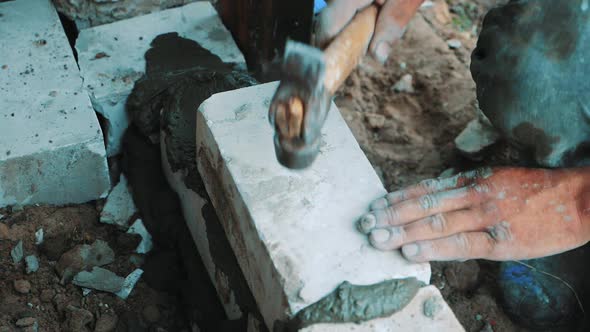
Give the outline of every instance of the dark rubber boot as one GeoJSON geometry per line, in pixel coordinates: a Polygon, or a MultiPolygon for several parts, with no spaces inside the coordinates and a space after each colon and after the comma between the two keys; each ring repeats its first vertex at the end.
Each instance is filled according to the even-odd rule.
{"type": "Polygon", "coordinates": [[[585,304],[588,304],[588,280],[590,269],[590,246],[585,246],[562,254],[539,259],[520,262],[501,262],[498,280],[503,309],[515,323],[537,331],[590,331],[590,327],[584,314],[585,304]]]}

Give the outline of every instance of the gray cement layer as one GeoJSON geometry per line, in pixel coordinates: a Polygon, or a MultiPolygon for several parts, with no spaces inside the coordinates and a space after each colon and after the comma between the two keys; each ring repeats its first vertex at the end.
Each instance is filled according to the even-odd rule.
{"type": "Polygon", "coordinates": [[[174,31],[181,37],[196,41],[201,45],[228,63],[234,63],[239,67],[245,67],[245,61],[227,29],[225,28],[212,5],[203,1],[150,14],[82,30],[76,42],[80,67],[84,81],[84,86],[90,93],[95,110],[103,115],[107,121],[107,152],[110,157],[120,152],[122,137],[130,122],[125,110],[126,101],[133,88],[134,84],[145,72],[146,61],[143,56],[156,36],[174,31]]]}
{"type": "Polygon", "coordinates": [[[61,204],[80,203],[106,196],[110,185],[102,132],[86,91],[82,87],[82,81],[73,55],[57,14],[49,0],[18,0],[0,4],[0,119],[0,207],[8,205],[47,204],[61,204]]]}
{"type": "Polygon", "coordinates": [[[197,117],[197,163],[210,197],[267,325],[272,330],[274,322],[292,317],[300,310],[316,302],[334,290],[344,281],[357,285],[372,285],[386,280],[414,277],[429,284],[430,270],[429,264],[411,264],[397,252],[384,252],[373,249],[365,237],[355,229],[355,222],[368,208],[370,202],[387,193],[334,104],[326,121],[320,155],[311,168],[295,172],[282,167],[276,160],[273,144],[273,131],[267,120],[267,114],[272,96],[277,87],[277,82],[216,94],[201,104],[197,117]]]}
{"type": "Polygon", "coordinates": [[[324,323],[316,324],[303,328],[299,332],[395,332],[401,331],[408,332],[461,332],[465,331],[455,316],[450,307],[446,304],[439,291],[435,286],[427,286],[419,290],[416,295],[405,307],[391,315],[370,320],[359,324],[355,323],[324,323]],[[433,303],[436,308],[433,310],[433,303]]]}

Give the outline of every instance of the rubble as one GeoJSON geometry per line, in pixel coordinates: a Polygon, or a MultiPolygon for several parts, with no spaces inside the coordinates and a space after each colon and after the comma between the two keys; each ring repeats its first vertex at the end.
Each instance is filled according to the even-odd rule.
{"type": "Polygon", "coordinates": [[[26,266],[26,273],[29,274],[36,272],[39,268],[39,262],[36,256],[32,255],[30,255],[25,258],[26,266]]]}
{"type": "Polygon", "coordinates": [[[473,289],[477,286],[479,278],[480,267],[476,260],[470,260],[465,262],[450,262],[449,265],[445,267],[444,272],[445,277],[449,285],[454,288],[460,291],[468,291],[473,289]]]}
{"type": "Polygon", "coordinates": [[[140,254],[145,254],[151,251],[153,245],[151,236],[145,227],[141,219],[137,219],[133,225],[129,228],[127,233],[134,234],[141,236],[141,241],[137,247],[136,252],[140,254]]]}
{"type": "Polygon", "coordinates": [[[19,241],[15,247],[11,250],[11,255],[13,262],[13,263],[17,264],[18,263],[23,259],[24,255],[23,244],[22,240],[19,240],[19,241]]]}
{"type": "Polygon", "coordinates": [[[114,331],[117,325],[118,319],[118,318],[114,313],[110,313],[108,312],[103,314],[97,319],[94,332],[110,332],[114,331]]]}
{"type": "Polygon", "coordinates": [[[43,228],[41,228],[36,231],[38,232],[35,232],[35,244],[38,245],[38,246],[43,244],[44,238],[44,232],[43,228]]]}
{"type": "Polygon", "coordinates": [[[492,127],[481,120],[477,119],[471,121],[461,133],[456,137],[455,142],[456,148],[466,156],[477,159],[479,153],[483,151],[486,147],[490,146],[498,141],[500,137],[499,133],[492,127]]]}
{"type": "Polygon", "coordinates": [[[392,88],[392,90],[398,93],[414,93],[413,80],[413,76],[410,74],[405,74],[392,88]]]}
{"type": "Polygon", "coordinates": [[[106,269],[94,266],[90,272],[86,271],[82,271],[75,275],[72,281],[72,283],[78,286],[91,289],[114,293],[118,292],[122,289],[125,279],[106,269]]]}
{"type": "Polygon", "coordinates": [[[127,299],[127,298],[130,294],[143,273],[143,269],[137,269],[132,272],[126,277],[120,290],[115,294],[119,297],[123,299],[127,299]]]}
{"type": "Polygon", "coordinates": [[[461,48],[462,44],[462,42],[460,40],[456,39],[451,39],[447,41],[447,45],[448,45],[450,49],[457,49],[461,48]]]}
{"type": "Polygon", "coordinates": [[[131,194],[126,177],[122,174],[120,177],[120,181],[113,189],[108,196],[106,203],[101,213],[100,220],[101,223],[116,225],[127,230],[129,220],[137,211],[136,207],[131,194]]]}
{"type": "Polygon", "coordinates": [[[91,245],[78,245],[62,255],[56,266],[56,270],[61,278],[61,282],[64,283],[68,281],[80,271],[94,267],[101,266],[114,262],[115,254],[105,241],[97,240],[91,245]]]}
{"type": "Polygon", "coordinates": [[[66,309],[66,323],[69,331],[76,332],[80,332],[91,331],[89,325],[94,321],[94,317],[92,313],[84,309],[78,308],[72,305],[68,305],[66,309]]]}
{"type": "Polygon", "coordinates": [[[25,280],[16,280],[13,282],[14,288],[18,293],[23,294],[27,294],[29,293],[31,289],[31,285],[29,281],[25,280]]]}

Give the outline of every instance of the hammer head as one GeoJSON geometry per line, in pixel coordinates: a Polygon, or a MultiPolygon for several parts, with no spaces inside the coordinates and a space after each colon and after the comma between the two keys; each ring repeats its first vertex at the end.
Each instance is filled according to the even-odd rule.
{"type": "Polygon", "coordinates": [[[277,159],[283,166],[293,169],[303,169],[311,165],[319,153],[321,131],[329,110],[331,97],[324,84],[326,69],[326,64],[323,52],[318,49],[308,45],[292,41],[287,41],[284,57],[281,67],[281,80],[278,88],[272,100],[269,111],[269,120],[275,131],[274,142],[277,159]]]}

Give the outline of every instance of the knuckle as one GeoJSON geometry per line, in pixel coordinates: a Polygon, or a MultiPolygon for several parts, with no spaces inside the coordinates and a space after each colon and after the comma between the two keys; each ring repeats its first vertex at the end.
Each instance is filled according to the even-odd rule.
{"type": "Polygon", "coordinates": [[[399,212],[396,208],[392,207],[390,207],[386,209],[386,216],[389,224],[393,224],[397,222],[400,218],[399,216],[399,212]]]}
{"type": "Polygon", "coordinates": [[[439,184],[439,181],[435,179],[428,179],[420,182],[419,185],[420,188],[427,192],[431,192],[437,188],[439,184]]]}
{"type": "Polygon", "coordinates": [[[420,207],[424,210],[430,210],[437,207],[439,204],[438,198],[435,195],[429,194],[422,196],[418,199],[418,203],[420,207]]]}
{"type": "Polygon", "coordinates": [[[454,236],[454,241],[456,246],[463,252],[468,253],[472,253],[473,251],[473,245],[468,236],[464,233],[460,233],[455,235],[454,236]]]}
{"type": "Polygon", "coordinates": [[[443,214],[437,214],[430,217],[428,218],[430,219],[429,226],[432,232],[435,233],[445,233],[448,227],[447,228],[447,223],[446,219],[443,214]]]}

